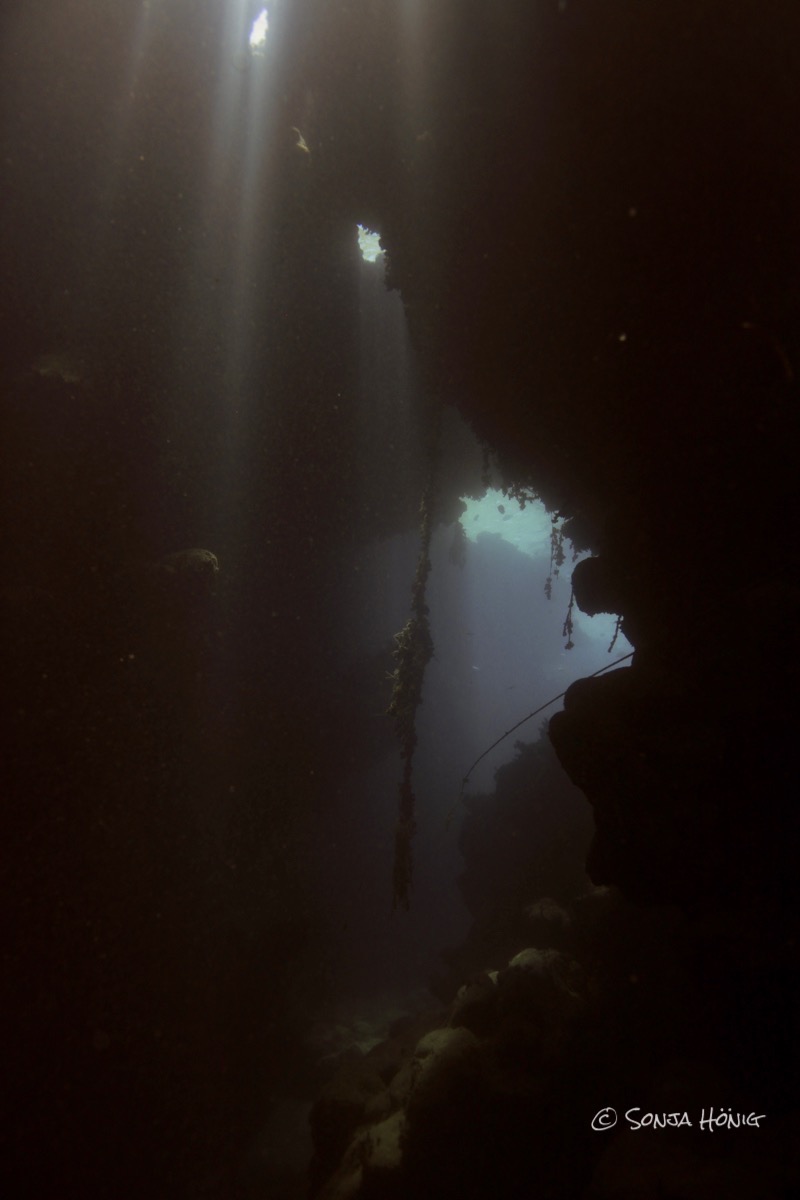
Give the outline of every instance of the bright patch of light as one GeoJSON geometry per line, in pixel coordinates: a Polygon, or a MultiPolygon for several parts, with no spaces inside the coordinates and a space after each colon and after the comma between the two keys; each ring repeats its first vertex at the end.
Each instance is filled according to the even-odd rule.
{"type": "Polygon", "coordinates": [[[382,252],[380,244],[380,235],[372,231],[361,225],[357,225],[359,247],[363,260],[369,262],[375,262],[382,252]]]}
{"type": "MultiPolygon", "coordinates": [[[[480,499],[463,498],[467,509],[459,519],[469,540],[476,541],[481,534],[502,538],[523,553],[541,562],[543,587],[547,575],[554,570],[550,559],[551,547],[552,517],[540,501],[527,502],[521,509],[518,502],[505,496],[501,491],[491,489],[480,499]]],[[[610,644],[614,635],[616,620],[615,615],[599,614],[590,618],[575,608],[573,612],[575,630],[594,642],[610,644]]],[[[563,548],[565,560],[552,580],[553,603],[564,606],[568,603],[570,591],[569,581],[576,562],[588,556],[586,551],[574,556],[571,544],[565,540],[563,548]]],[[[615,642],[614,649],[617,656],[624,654],[632,648],[621,633],[615,642]]]]}
{"type": "Polygon", "coordinates": [[[499,490],[489,489],[483,498],[477,499],[465,498],[467,509],[460,519],[468,538],[475,541],[481,533],[499,535],[529,556],[538,557],[545,554],[549,556],[552,521],[543,504],[539,500],[528,503],[521,509],[518,502],[507,497],[499,490]]]}
{"type": "Polygon", "coordinates": [[[265,46],[268,32],[268,14],[266,9],[262,9],[256,18],[251,29],[249,40],[250,47],[255,50],[261,49],[265,46]]]}

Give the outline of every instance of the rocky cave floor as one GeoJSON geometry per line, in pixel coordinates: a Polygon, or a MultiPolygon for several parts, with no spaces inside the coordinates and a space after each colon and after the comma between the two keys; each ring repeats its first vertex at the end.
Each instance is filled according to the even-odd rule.
{"type": "Polygon", "coordinates": [[[585,800],[560,772],[548,740],[518,746],[516,759],[498,772],[494,794],[470,798],[459,838],[465,869],[458,883],[474,920],[464,944],[443,954],[444,968],[426,990],[344,1006],[308,1031],[308,1088],[316,1097],[278,1101],[249,1163],[254,1184],[268,1176],[281,1195],[336,1200],[351,1198],[542,1197],[611,1200],[669,1197],[675,1200],[785,1200],[800,1194],[800,1116],[790,1084],[795,1073],[798,953],[787,911],[765,899],[689,906],[632,903],[615,887],[591,885],[581,865],[590,822],[585,800]],[[525,846],[515,860],[508,848],[525,846]]]}

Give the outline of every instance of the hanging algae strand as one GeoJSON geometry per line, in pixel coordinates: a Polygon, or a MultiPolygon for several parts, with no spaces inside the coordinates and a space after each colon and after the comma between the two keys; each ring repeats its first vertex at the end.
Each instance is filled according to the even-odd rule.
{"type": "Polygon", "coordinates": [[[544,587],[545,595],[549,601],[552,596],[552,586],[554,578],[558,578],[560,569],[565,560],[563,527],[557,526],[558,513],[551,518],[550,551],[550,569],[544,587]]]}
{"type": "Polygon", "coordinates": [[[400,743],[403,771],[399,792],[398,820],[396,826],[393,877],[393,905],[409,909],[412,872],[412,841],[415,830],[415,799],[412,788],[413,755],[417,740],[415,722],[417,709],[421,702],[425,669],[433,654],[433,645],[428,618],[429,610],[425,602],[426,584],[431,567],[430,556],[431,526],[430,511],[433,488],[431,480],[422,499],[420,510],[421,545],[412,590],[412,615],[402,630],[396,634],[393,655],[397,665],[391,676],[393,683],[392,699],[387,711],[393,719],[400,743]]]}

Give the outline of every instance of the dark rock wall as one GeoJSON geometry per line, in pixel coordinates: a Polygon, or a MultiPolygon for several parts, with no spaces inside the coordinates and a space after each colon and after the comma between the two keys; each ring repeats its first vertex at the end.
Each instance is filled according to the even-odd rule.
{"type": "MultiPolygon", "coordinates": [[[[2,271],[8,295],[0,366],[2,453],[2,801],[5,1034],[4,1171],[24,1195],[232,1195],[242,1187],[241,1165],[278,1080],[293,1087],[304,1071],[302,1031],[330,991],[329,912],[314,891],[313,863],[333,855],[326,837],[336,811],[346,826],[358,818],[342,778],[393,744],[359,719],[388,703],[381,685],[392,660],[354,661],[345,627],[360,597],[361,551],[368,538],[415,528],[427,460],[419,445],[414,379],[394,380],[384,394],[361,379],[359,309],[371,314],[373,286],[362,278],[354,227],[323,194],[310,191],[287,119],[262,162],[255,201],[270,201],[247,244],[243,287],[233,279],[242,236],[240,179],[248,150],[240,122],[224,147],[222,179],[208,188],[221,76],[240,82],[220,5],[121,6],[101,13],[79,1],[54,14],[46,4],[3,9],[2,271]],[[192,547],[214,552],[220,568],[207,579],[169,556],[192,547]],[[136,48],[142,49],[135,104],[129,91],[136,48]],[[237,319],[246,327],[246,353],[236,343],[237,319]]],[[[340,872],[358,855],[358,838],[342,839],[340,872]]],[[[277,76],[267,99],[283,96],[277,76]]]]}
{"type": "MultiPolygon", "coordinates": [[[[648,1094],[652,1107],[693,1105],[712,1091],[735,1107],[758,1095],[773,1116],[773,1136],[756,1151],[733,1142],[709,1162],[707,1146],[616,1138],[602,1162],[573,1157],[576,1177],[546,1172],[581,1135],[568,1124],[586,1086],[570,1075],[569,1049],[555,1070],[532,1058],[508,1125],[524,1110],[537,1123],[539,1089],[567,1115],[536,1163],[503,1139],[505,1116],[480,1047],[463,1042],[442,1086],[461,1087],[458,1115],[446,1095],[424,1125],[397,1076],[378,1127],[366,1111],[327,1195],[349,1194],[363,1169],[361,1195],[460,1194],[471,1186],[511,1196],[536,1185],[547,1195],[762,1194],[791,1195],[792,1080],[796,1078],[796,1023],[785,998],[796,995],[796,704],[798,264],[798,12],[781,5],[553,1],[532,4],[440,4],[393,11],[358,3],[307,31],[316,120],[311,134],[337,151],[323,162],[331,186],[380,229],[430,388],[451,398],[498,453],[512,485],[530,485],[570,520],[574,537],[594,550],[597,563],[576,574],[576,602],[587,611],[616,611],[637,651],[629,668],[572,686],[549,731],[560,760],[592,805],[595,831],[587,865],[593,882],[619,885],[634,902],[678,904],[689,915],[684,929],[641,916],[644,949],[611,986],[589,987],[589,1038],[578,1054],[600,1079],[648,1094]],[[491,1128],[492,1167],[484,1159],[481,1136],[491,1128]]],[[[601,976],[613,957],[600,923],[584,945],[601,976]]],[[[423,1038],[410,1061],[422,1072],[431,1048],[423,1038]]],[[[491,1019],[480,1037],[497,1035],[491,1019]]]]}
{"type": "Polygon", "coordinates": [[[315,101],[307,136],[320,147],[319,178],[384,234],[392,283],[400,287],[430,386],[450,397],[498,452],[513,484],[529,483],[573,522],[572,531],[602,557],[606,589],[639,653],[627,678],[580,685],[552,727],[557,749],[596,805],[599,827],[593,860],[596,877],[664,897],[675,885],[675,861],[684,859],[680,888],[694,896],[730,889],[751,863],[761,886],[793,886],[774,854],[796,833],[789,795],[797,560],[791,532],[796,514],[798,246],[794,215],[800,198],[800,168],[792,135],[800,106],[795,56],[800,15],[782,5],[672,3],[655,9],[625,0],[598,4],[425,5],[400,12],[356,3],[343,14],[308,6],[304,65],[315,101]],[[657,784],[651,831],[622,833],[616,807],[640,821],[649,782],[657,784]],[[633,709],[648,734],[630,730],[633,709]],[[788,614],[776,644],[776,613],[788,614]],[[671,760],[667,742],[684,746],[671,760]]]}

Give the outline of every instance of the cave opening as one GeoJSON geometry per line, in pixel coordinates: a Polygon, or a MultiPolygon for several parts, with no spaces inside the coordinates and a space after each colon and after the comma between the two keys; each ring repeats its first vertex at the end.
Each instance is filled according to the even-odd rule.
{"type": "Polygon", "coordinates": [[[269,18],[267,8],[262,8],[254,20],[249,33],[248,43],[250,47],[254,52],[263,51],[266,45],[269,32],[269,18]]]}
{"type": "Polygon", "coordinates": [[[358,224],[357,230],[359,250],[364,261],[372,263],[376,262],[379,257],[382,253],[380,234],[360,224],[358,224]]]}

